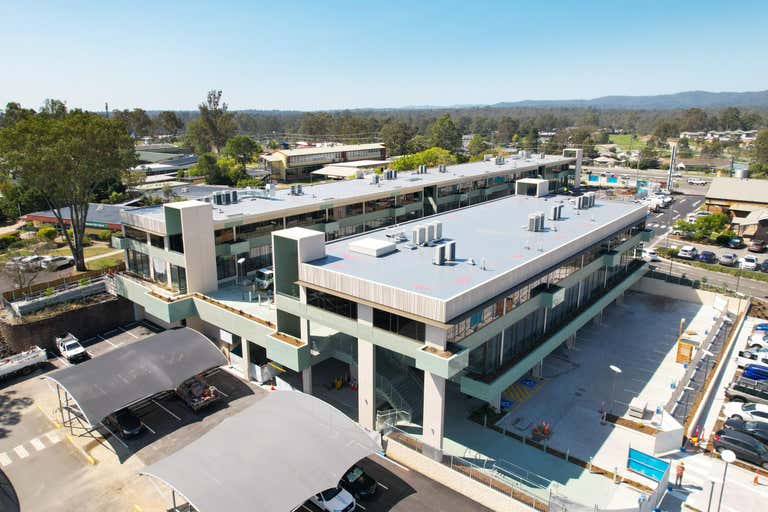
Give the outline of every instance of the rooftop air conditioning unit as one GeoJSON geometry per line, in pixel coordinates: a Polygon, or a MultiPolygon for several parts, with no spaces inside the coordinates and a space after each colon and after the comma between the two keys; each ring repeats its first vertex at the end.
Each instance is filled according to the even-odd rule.
{"type": "Polygon", "coordinates": [[[375,173],[372,173],[370,176],[370,184],[378,184],[379,182],[379,175],[375,173]]]}
{"type": "Polygon", "coordinates": [[[536,212],[528,215],[528,231],[535,232],[540,232],[544,230],[544,217],[545,217],[543,212],[536,212]]]}
{"type": "Polygon", "coordinates": [[[439,245],[434,247],[433,264],[438,265],[443,265],[446,260],[446,245],[439,245]]]}
{"type": "Polygon", "coordinates": [[[418,245],[424,245],[426,242],[426,237],[427,235],[425,226],[421,225],[418,225],[413,228],[412,233],[412,237],[411,239],[413,244],[418,245]]]}
{"type": "Polygon", "coordinates": [[[446,244],[445,243],[446,248],[446,252],[445,256],[447,261],[455,261],[456,255],[456,243],[455,241],[451,241],[446,244]]]}
{"type": "Polygon", "coordinates": [[[433,222],[429,225],[434,227],[433,228],[434,240],[442,240],[443,236],[442,235],[442,226],[443,228],[442,222],[438,221],[433,222]]]}
{"type": "Polygon", "coordinates": [[[296,184],[296,195],[302,195],[303,193],[303,189],[302,185],[298,184],[297,186],[296,184]]]}

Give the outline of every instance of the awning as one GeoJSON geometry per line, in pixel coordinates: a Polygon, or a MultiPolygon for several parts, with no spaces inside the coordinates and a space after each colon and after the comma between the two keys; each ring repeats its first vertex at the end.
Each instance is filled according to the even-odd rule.
{"type": "Polygon", "coordinates": [[[738,225],[752,225],[759,224],[760,222],[768,220],[768,209],[763,208],[755,211],[751,211],[746,217],[735,217],[732,219],[732,223],[738,225]]]}
{"type": "Polygon", "coordinates": [[[275,391],[243,411],[229,418],[195,441],[166,458],[145,468],[139,472],[163,481],[184,497],[199,512],[260,510],[266,512],[288,512],[298,507],[310,497],[324,490],[335,487],[345,472],[355,463],[381,449],[373,436],[348,417],[322,400],[297,391],[275,391]]]}
{"type": "Polygon", "coordinates": [[[173,390],[186,380],[201,372],[226,364],[227,360],[219,349],[207,338],[197,331],[189,328],[169,330],[113,350],[91,360],[50,373],[45,377],[58,383],[74,400],[90,425],[95,427],[108,415],[126,406],[165,391],[173,390]]]}

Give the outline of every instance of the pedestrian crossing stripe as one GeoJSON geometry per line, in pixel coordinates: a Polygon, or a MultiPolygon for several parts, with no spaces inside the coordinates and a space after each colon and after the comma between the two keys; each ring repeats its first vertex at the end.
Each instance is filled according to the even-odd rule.
{"type": "MultiPolygon", "coordinates": [[[[33,448],[35,452],[40,452],[46,449],[47,447],[52,446],[63,440],[63,438],[59,431],[52,430],[36,438],[29,440],[28,444],[33,448]],[[42,440],[47,439],[47,444],[42,440]]],[[[22,443],[11,450],[7,452],[0,452],[0,467],[5,467],[10,465],[16,460],[21,460],[29,457],[32,450],[24,446],[28,443],[22,443]]]]}
{"type": "Polygon", "coordinates": [[[0,466],[4,467],[10,465],[12,462],[11,458],[4,452],[0,452],[0,466]]]}

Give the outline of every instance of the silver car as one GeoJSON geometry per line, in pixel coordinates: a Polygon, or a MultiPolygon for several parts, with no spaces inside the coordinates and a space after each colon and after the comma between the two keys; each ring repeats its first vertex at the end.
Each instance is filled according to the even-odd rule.
{"type": "Polygon", "coordinates": [[[719,264],[730,267],[735,266],[738,261],[737,255],[733,253],[724,253],[719,256],[718,260],[719,264]]]}

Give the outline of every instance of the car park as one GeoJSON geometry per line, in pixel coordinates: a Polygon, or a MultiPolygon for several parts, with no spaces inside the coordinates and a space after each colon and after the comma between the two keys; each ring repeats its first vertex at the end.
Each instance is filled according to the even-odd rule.
{"type": "Polygon", "coordinates": [[[176,390],[176,395],[180,397],[193,412],[197,412],[202,409],[221,399],[221,392],[214,386],[209,384],[203,376],[197,375],[183,382],[176,390]]]}
{"type": "Polygon", "coordinates": [[[735,236],[735,237],[730,238],[727,244],[728,247],[734,249],[739,249],[744,247],[745,245],[744,240],[743,238],[739,236],[735,236]]]}
{"type": "Polygon", "coordinates": [[[140,419],[129,408],[124,408],[106,417],[103,422],[105,427],[115,434],[124,439],[135,437],[142,433],[144,426],[140,419]]]}
{"type": "Polygon", "coordinates": [[[751,364],[746,366],[742,375],[747,378],[755,380],[768,380],[768,367],[758,364],[751,364]]]}
{"type": "Polygon", "coordinates": [[[754,331],[764,331],[768,332],[768,323],[759,323],[754,326],[754,331]]]}
{"type": "Polygon", "coordinates": [[[377,482],[367,474],[359,466],[355,465],[347,471],[340,481],[339,485],[346,490],[357,500],[365,500],[373,498],[375,496],[378,486],[377,482]]]}
{"type": "Polygon", "coordinates": [[[755,421],[746,421],[733,418],[735,419],[729,419],[724,423],[725,428],[741,432],[753,437],[764,444],[768,443],[768,423],[755,421]]]}
{"type": "Polygon", "coordinates": [[[75,260],[70,256],[49,256],[44,258],[41,265],[43,269],[50,271],[55,271],[73,264],[75,260]]]}
{"type": "Polygon", "coordinates": [[[766,247],[766,243],[765,240],[759,239],[752,239],[748,245],[747,250],[751,252],[756,252],[760,253],[765,251],[766,247]]]}
{"type": "Polygon", "coordinates": [[[31,255],[33,256],[28,256],[21,259],[21,263],[26,269],[31,270],[36,270],[41,268],[44,257],[37,255],[31,255]]]}
{"type": "Polygon", "coordinates": [[[768,405],[755,403],[744,403],[736,401],[725,403],[724,408],[724,414],[726,418],[733,418],[748,421],[755,421],[768,422],[768,405]]]}
{"type": "Polygon", "coordinates": [[[700,253],[698,257],[698,261],[712,264],[717,263],[717,257],[715,253],[711,251],[707,251],[705,250],[700,253]]]}
{"type": "Polygon", "coordinates": [[[747,347],[751,349],[768,349],[768,335],[763,331],[754,331],[749,337],[747,341],[747,347]]]}
{"type": "Polygon", "coordinates": [[[768,448],[762,443],[750,435],[735,430],[725,429],[720,429],[713,437],[713,446],[716,452],[720,453],[726,450],[731,450],[740,459],[768,469],[768,448]]]}
{"type": "Polygon", "coordinates": [[[719,256],[718,261],[719,265],[728,266],[730,267],[735,266],[738,261],[737,255],[733,253],[724,253],[719,256]]]}
{"type": "Polygon", "coordinates": [[[13,271],[18,268],[22,268],[22,260],[25,258],[21,256],[16,256],[10,258],[6,263],[4,267],[6,271],[13,271]]]}
{"type": "Polygon", "coordinates": [[[642,248],[642,257],[647,261],[658,261],[660,260],[658,255],[655,249],[649,248],[648,249],[644,248],[643,250],[642,248]]]}
{"type": "Polygon", "coordinates": [[[740,264],[740,268],[746,270],[750,270],[752,271],[757,270],[758,264],[758,257],[751,255],[745,255],[741,260],[740,264]]]}
{"type": "Polygon", "coordinates": [[[768,259],[767,259],[763,261],[760,266],[760,270],[761,272],[768,273],[768,259]]]}
{"type": "Polygon", "coordinates": [[[325,512],[350,512],[356,509],[356,502],[353,496],[347,491],[340,487],[336,487],[324,491],[310,498],[311,502],[325,512]]]}
{"type": "Polygon", "coordinates": [[[687,245],[680,248],[678,252],[678,257],[684,259],[695,260],[698,256],[698,250],[693,246],[687,245]]]}

